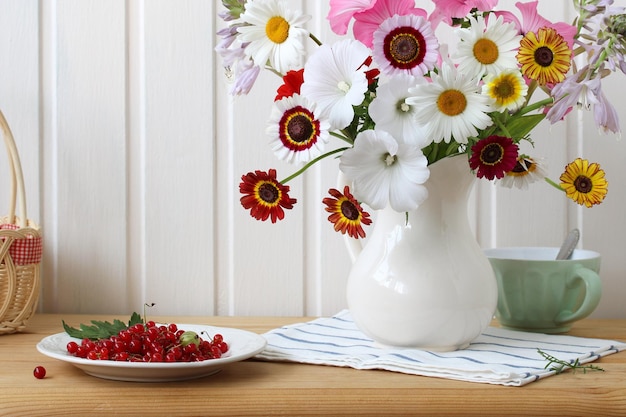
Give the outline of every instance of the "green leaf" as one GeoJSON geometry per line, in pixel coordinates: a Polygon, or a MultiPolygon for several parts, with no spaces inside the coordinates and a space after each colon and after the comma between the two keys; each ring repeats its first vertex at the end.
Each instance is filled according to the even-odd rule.
{"type": "Polygon", "coordinates": [[[70,327],[63,319],[62,321],[63,327],[67,334],[73,337],[81,339],[87,338],[93,340],[104,339],[118,334],[119,332],[139,323],[143,323],[143,319],[138,313],[134,312],[127,324],[117,319],[113,320],[113,322],[93,320],[91,321],[91,325],[85,324],[80,324],[79,328],[70,327]]]}
{"type": "Polygon", "coordinates": [[[138,312],[133,312],[133,314],[132,314],[128,324],[128,327],[130,327],[136,324],[143,323],[144,321],[140,314],[136,313],[138,312]]]}
{"type": "Polygon", "coordinates": [[[512,118],[506,123],[506,127],[512,138],[519,140],[524,137],[528,135],[532,129],[533,129],[545,118],[545,114],[535,114],[531,115],[527,115],[517,118],[512,118]]]}

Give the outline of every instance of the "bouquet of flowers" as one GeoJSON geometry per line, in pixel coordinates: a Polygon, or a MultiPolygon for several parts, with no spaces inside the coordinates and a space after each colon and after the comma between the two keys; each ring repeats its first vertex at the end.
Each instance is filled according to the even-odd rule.
{"type": "Polygon", "coordinates": [[[521,151],[521,143],[533,145],[531,131],[545,119],[552,123],[560,121],[576,106],[593,111],[595,122],[602,131],[616,133],[620,131],[617,113],[602,91],[602,79],[615,71],[626,73],[626,9],[608,0],[573,0],[577,15],[573,23],[553,22],[537,12],[538,1],[516,2],[516,10],[498,10],[497,0],[331,0],[327,18],[334,33],[344,36],[351,30],[353,36],[326,45],[304,27],[310,17],[291,9],[287,0],[222,0],[225,10],[219,15],[228,25],[217,33],[222,38],[215,50],[222,56],[226,74],[234,80],[232,94],[248,94],[262,68],[282,76],[283,83],[277,90],[266,131],[277,158],[299,165],[292,175],[279,180],[275,169],[245,173],[240,184],[241,203],[255,219],[277,221],[296,203],[286,183],[323,158],[336,156],[341,170],[353,185],[342,190],[332,189],[323,201],[336,230],[355,238],[366,236],[363,227],[372,221],[361,204],[376,210],[390,206],[396,211],[407,212],[418,207],[428,196],[429,166],[446,157],[466,153],[469,169],[479,178],[500,182],[503,186],[524,188],[539,180],[545,180],[577,203],[589,207],[603,202],[608,184],[600,165],[578,158],[566,166],[558,183],[548,178],[542,159],[521,151]],[[453,34],[454,44],[442,43],[440,33],[453,34]],[[304,51],[307,38],[316,45],[308,57],[304,51]],[[418,6],[431,6],[431,13],[418,6]]]}

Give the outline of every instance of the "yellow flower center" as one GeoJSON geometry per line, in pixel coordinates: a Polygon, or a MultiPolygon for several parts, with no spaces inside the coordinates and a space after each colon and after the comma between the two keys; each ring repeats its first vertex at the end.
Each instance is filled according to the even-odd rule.
{"type": "Polygon", "coordinates": [[[498,81],[494,86],[493,90],[493,94],[498,100],[504,101],[516,95],[517,91],[515,82],[509,78],[503,78],[498,81]]]}
{"type": "Polygon", "coordinates": [[[482,38],[477,41],[474,45],[473,50],[474,57],[482,64],[487,65],[494,63],[497,59],[499,55],[499,51],[497,46],[491,39],[482,38]]]}
{"type": "Polygon", "coordinates": [[[460,91],[451,89],[453,90],[446,90],[440,94],[437,101],[437,105],[440,111],[444,114],[448,116],[456,116],[462,113],[465,109],[467,105],[467,100],[464,94],[460,91]]]}
{"type": "Polygon", "coordinates": [[[268,21],[265,28],[267,37],[274,43],[280,44],[287,40],[290,26],[288,22],[281,16],[272,16],[268,21]]]}

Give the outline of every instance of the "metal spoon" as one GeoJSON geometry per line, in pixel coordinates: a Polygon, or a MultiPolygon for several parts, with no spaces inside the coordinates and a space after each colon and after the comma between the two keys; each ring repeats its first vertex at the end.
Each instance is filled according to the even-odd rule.
{"type": "Polygon", "coordinates": [[[574,249],[578,242],[580,237],[580,233],[578,229],[572,229],[569,233],[561,246],[556,258],[556,260],[565,260],[570,258],[572,254],[574,249]]]}

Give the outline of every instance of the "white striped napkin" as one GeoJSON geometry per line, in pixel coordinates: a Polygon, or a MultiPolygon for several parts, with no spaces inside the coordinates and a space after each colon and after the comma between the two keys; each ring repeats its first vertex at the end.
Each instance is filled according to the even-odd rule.
{"type": "Polygon", "coordinates": [[[374,342],[360,331],[354,323],[347,309],[332,317],[287,326],[273,330],[263,335],[268,340],[267,348],[255,358],[273,361],[285,361],[366,369],[380,369],[418,375],[513,386],[521,386],[556,373],[544,368],[548,363],[538,350],[562,360],[573,362],[577,359],[583,364],[626,349],[626,343],[616,341],[515,331],[494,327],[490,327],[465,349],[452,352],[439,353],[414,349],[383,349],[376,347],[374,342]]]}

